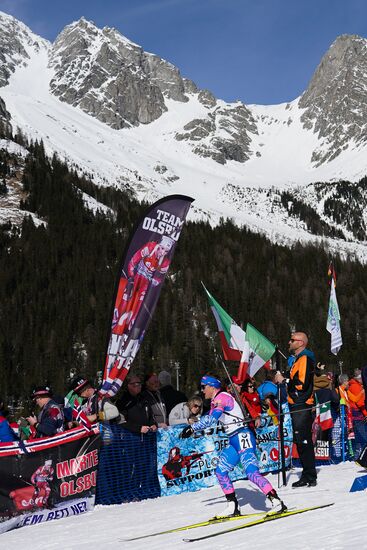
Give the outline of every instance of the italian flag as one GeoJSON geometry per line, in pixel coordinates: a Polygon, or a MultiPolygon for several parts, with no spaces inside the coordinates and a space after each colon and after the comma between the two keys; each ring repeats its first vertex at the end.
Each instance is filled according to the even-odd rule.
{"type": "Polygon", "coordinates": [[[275,351],[275,346],[251,324],[247,322],[246,333],[246,337],[249,347],[248,369],[247,372],[250,377],[253,377],[264,364],[270,367],[269,362],[275,351]]]}
{"type": "Polygon", "coordinates": [[[203,285],[209,301],[210,306],[215,317],[221,342],[224,359],[229,360],[238,361],[240,364],[237,377],[239,384],[242,384],[247,375],[253,377],[259,369],[269,361],[275,351],[275,346],[252,325],[248,322],[246,332],[240,327],[235,322],[213,297],[203,285]]]}
{"type": "Polygon", "coordinates": [[[216,321],[221,342],[224,359],[240,362],[242,355],[242,353],[246,343],[246,332],[238,326],[235,322],[213,297],[203,285],[209,301],[209,303],[216,321]]]}
{"type": "Polygon", "coordinates": [[[322,431],[332,428],[334,424],[331,413],[331,406],[330,402],[323,403],[319,403],[316,395],[315,394],[316,402],[316,416],[315,421],[320,427],[322,431]]]}

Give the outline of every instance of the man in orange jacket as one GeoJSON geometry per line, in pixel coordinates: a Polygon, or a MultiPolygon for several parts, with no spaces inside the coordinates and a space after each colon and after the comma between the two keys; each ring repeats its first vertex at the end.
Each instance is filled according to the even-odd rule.
{"type": "MultiPolygon", "coordinates": [[[[294,439],[302,466],[303,470],[300,479],[292,484],[294,488],[306,486],[311,487],[317,485],[317,475],[315,465],[315,459],[314,448],[312,440],[312,408],[314,404],[313,383],[315,364],[315,357],[312,351],[307,349],[308,339],[307,335],[303,332],[293,332],[289,341],[289,351],[291,355],[289,359],[290,370],[288,386],[288,401],[292,417],[292,423],[294,439]]],[[[284,377],[278,372],[274,379],[274,383],[283,383],[284,377]]]]}

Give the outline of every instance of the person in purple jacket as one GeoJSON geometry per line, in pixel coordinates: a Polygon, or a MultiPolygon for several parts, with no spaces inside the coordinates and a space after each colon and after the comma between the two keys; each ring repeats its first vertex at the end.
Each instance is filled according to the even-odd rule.
{"type": "Polygon", "coordinates": [[[215,517],[231,517],[241,515],[240,509],[233,485],[230,479],[229,474],[240,461],[248,479],[258,487],[266,496],[273,509],[272,514],[283,512],[287,509],[268,480],[260,474],[256,454],[256,442],[254,434],[247,426],[241,408],[233,396],[226,392],[221,390],[221,382],[215,375],[207,374],[201,380],[201,386],[205,399],[211,399],[211,405],[209,413],[193,424],[184,428],[180,435],[181,438],[186,438],[201,430],[205,429],[218,423],[222,425],[229,439],[229,445],[221,452],[215,473],[227,500],[227,505],[223,513],[215,517]]]}

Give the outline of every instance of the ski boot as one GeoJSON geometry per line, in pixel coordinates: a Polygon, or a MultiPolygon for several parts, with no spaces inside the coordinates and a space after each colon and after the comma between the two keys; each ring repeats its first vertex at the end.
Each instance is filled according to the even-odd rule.
{"type": "Polygon", "coordinates": [[[287,508],[274,489],[271,490],[266,496],[272,508],[271,509],[266,515],[268,516],[280,514],[288,510],[287,509],[287,508]]]}
{"type": "Polygon", "coordinates": [[[227,501],[227,505],[226,507],[221,514],[217,514],[214,518],[214,519],[218,519],[227,517],[231,517],[240,516],[241,512],[235,493],[233,492],[234,493],[227,494],[226,497],[227,501]]]}

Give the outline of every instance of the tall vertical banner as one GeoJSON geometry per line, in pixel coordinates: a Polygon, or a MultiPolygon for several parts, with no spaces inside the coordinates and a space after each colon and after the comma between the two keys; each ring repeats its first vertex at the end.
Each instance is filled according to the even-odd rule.
{"type": "Polygon", "coordinates": [[[165,277],[167,273],[190,206],[193,199],[189,197],[180,195],[172,195],[162,199],[150,206],[136,226],[129,242],[126,247],[119,272],[113,303],[114,304],[106,357],[103,381],[99,394],[111,397],[117,393],[121,386],[139,349],[146,330],[153,315],[165,277]]]}
{"type": "Polygon", "coordinates": [[[327,324],[326,326],[327,330],[331,335],[331,352],[336,355],[339,351],[342,345],[342,340],[340,324],[340,316],[336,294],[336,275],[332,263],[330,263],[328,273],[329,277],[331,277],[330,284],[330,294],[328,311],[327,324]]]}

